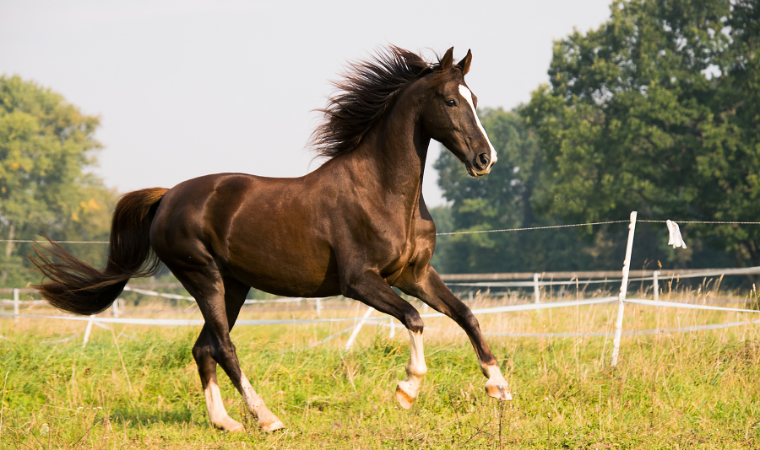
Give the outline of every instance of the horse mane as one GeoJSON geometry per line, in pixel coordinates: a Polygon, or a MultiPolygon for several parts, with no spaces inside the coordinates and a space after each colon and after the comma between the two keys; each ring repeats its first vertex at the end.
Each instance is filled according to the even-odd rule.
{"type": "Polygon", "coordinates": [[[392,104],[394,99],[407,84],[439,68],[441,63],[433,64],[426,62],[420,55],[392,45],[377,51],[371,60],[357,61],[350,64],[341,80],[331,83],[339,90],[328,100],[326,108],[317,110],[325,115],[325,121],[316,128],[312,136],[312,141],[319,156],[331,158],[348,153],[355,149],[375,122],[382,117],[392,104]]]}

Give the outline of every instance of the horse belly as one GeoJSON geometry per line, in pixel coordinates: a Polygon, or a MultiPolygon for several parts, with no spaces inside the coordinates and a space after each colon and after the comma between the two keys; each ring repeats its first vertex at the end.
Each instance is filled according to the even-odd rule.
{"type": "Polygon", "coordinates": [[[277,295],[311,297],[336,295],[340,294],[337,268],[328,246],[292,233],[281,233],[287,230],[279,229],[280,233],[254,232],[230,241],[229,258],[226,265],[236,278],[254,288],[277,295]]]}

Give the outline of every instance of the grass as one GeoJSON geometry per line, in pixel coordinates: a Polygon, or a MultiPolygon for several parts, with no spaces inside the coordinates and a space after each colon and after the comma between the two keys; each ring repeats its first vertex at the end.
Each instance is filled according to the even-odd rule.
{"type": "MultiPolygon", "coordinates": [[[[401,330],[390,340],[387,328],[366,325],[352,351],[343,350],[348,333],[311,349],[305,347],[344,328],[347,324],[237,327],[232,334],[244,372],[275,414],[289,427],[273,435],[259,432],[227,377],[218,372],[229,415],[247,425],[247,433],[231,434],[213,429],[208,420],[191,349],[200,327],[157,327],[116,325],[113,332],[94,327],[89,344],[82,349],[84,323],[39,319],[3,320],[0,328],[0,378],[8,377],[3,389],[0,448],[346,448],[444,448],[652,448],[758,448],[760,444],[760,328],[756,325],[687,333],[624,336],[617,368],[609,367],[612,337],[541,338],[487,337],[513,390],[514,400],[503,404],[484,395],[484,380],[468,340],[462,333],[426,331],[426,357],[429,370],[418,400],[410,412],[397,407],[393,394],[396,381],[405,377],[404,368],[408,361],[408,340],[401,330]]],[[[486,331],[548,332],[553,331],[607,331],[612,329],[617,309],[614,304],[481,316],[481,326],[486,331]]],[[[740,321],[751,317],[747,314],[626,306],[625,329],[637,330],[740,321]]],[[[313,311],[243,311],[242,318],[313,318],[313,311]]],[[[428,328],[442,330],[457,329],[449,319],[425,319],[428,328]]],[[[323,316],[354,317],[362,313],[358,305],[347,310],[324,310],[323,316]]],[[[720,297],[719,292],[674,292],[671,297],[720,297]]],[[[479,305],[503,304],[505,300],[479,295],[479,305]]],[[[152,316],[181,316],[177,311],[155,312],[152,316]]],[[[52,310],[38,306],[31,313],[48,313],[52,310]]],[[[141,310],[131,310],[125,316],[138,316],[141,310]]]]}

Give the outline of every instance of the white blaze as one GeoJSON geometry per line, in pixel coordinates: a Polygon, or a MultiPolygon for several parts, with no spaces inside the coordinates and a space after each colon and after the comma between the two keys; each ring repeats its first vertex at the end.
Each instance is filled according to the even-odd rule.
{"type": "Polygon", "coordinates": [[[485,130],[482,126],[477,114],[472,97],[471,91],[467,87],[463,85],[459,85],[459,91],[462,96],[467,102],[470,106],[472,110],[477,124],[483,135],[488,143],[490,149],[491,165],[497,162],[497,154],[489,139],[485,130]]]}

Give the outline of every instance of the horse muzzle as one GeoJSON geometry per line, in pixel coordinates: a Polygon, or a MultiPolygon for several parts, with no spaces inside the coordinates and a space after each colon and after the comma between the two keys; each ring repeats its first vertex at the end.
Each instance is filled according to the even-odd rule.
{"type": "Polygon", "coordinates": [[[465,165],[468,172],[470,176],[476,177],[480,177],[486,175],[490,172],[492,167],[495,162],[491,158],[489,153],[480,153],[473,158],[472,161],[467,161],[465,165]]]}

